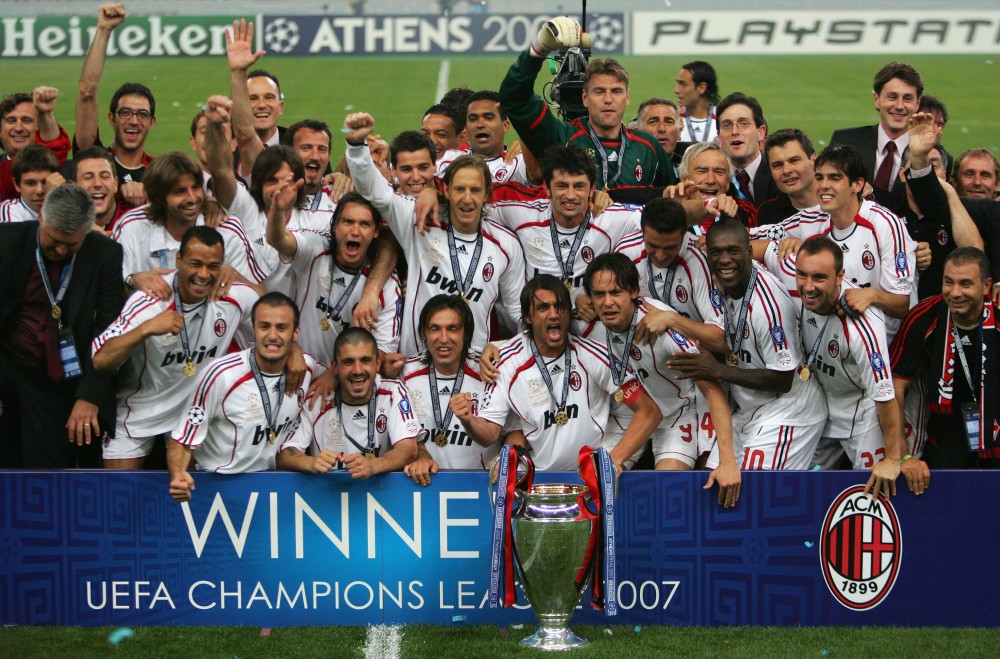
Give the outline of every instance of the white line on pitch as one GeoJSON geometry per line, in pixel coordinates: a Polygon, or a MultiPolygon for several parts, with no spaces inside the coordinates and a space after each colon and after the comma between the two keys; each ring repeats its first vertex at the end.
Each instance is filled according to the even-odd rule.
{"type": "Polygon", "coordinates": [[[447,58],[441,62],[438,75],[436,96],[432,102],[436,104],[439,100],[449,89],[450,62],[447,58]]]}
{"type": "Polygon", "coordinates": [[[363,649],[365,659],[399,659],[402,634],[399,626],[374,625],[368,628],[365,645],[363,649]]]}

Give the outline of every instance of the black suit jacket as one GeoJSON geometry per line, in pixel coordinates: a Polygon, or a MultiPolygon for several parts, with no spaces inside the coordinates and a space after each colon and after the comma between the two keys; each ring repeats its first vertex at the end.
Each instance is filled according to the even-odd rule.
{"type": "MultiPolygon", "coordinates": [[[[878,138],[878,125],[835,130],[831,138],[830,144],[843,144],[853,146],[859,150],[864,160],[868,178],[868,183],[872,185],[874,199],[881,205],[891,210],[898,216],[903,217],[909,213],[909,209],[904,185],[898,176],[898,172],[893,173],[893,183],[889,191],[874,188],[874,182],[876,173],[875,167],[877,160],[878,138]]],[[[901,162],[905,162],[908,150],[902,154],[901,162]]]]}
{"type": "MultiPolygon", "coordinates": [[[[123,256],[121,246],[97,232],[89,232],[78,254],[62,305],[64,326],[71,328],[82,372],[76,387],[76,396],[99,406],[102,428],[113,429],[115,405],[114,376],[113,372],[95,372],[91,360],[91,344],[94,338],[117,318],[123,303],[121,275],[123,256]]],[[[0,225],[0,336],[4,335],[3,328],[9,327],[26,285],[30,272],[37,268],[35,252],[38,221],[0,225]]],[[[9,351],[5,339],[0,339],[0,350],[9,351]]]]}
{"type": "Polygon", "coordinates": [[[766,159],[762,158],[761,162],[759,166],[752,182],[754,199],[754,205],[759,209],[764,203],[777,197],[781,194],[770,172],[770,168],[766,159]]]}

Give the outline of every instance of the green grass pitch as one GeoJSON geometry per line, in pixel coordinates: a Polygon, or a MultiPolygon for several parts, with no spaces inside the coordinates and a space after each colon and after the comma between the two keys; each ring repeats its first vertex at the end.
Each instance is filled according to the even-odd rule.
{"type": "MultiPolygon", "coordinates": [[[[721,56],[713,58],[723,95],[737,90],[756,96],[762,102],[771,130],[796,126],[808,132],[820,150],[834,129],[877,122],[870,91],[873,74],[891,59],[909,62],[921,72],[927,92],[941,97],[948,107],[950,118],[942,143],[955,155],[973,146],[1000,150],[1000,113],[995,112],[996,91],[1000,86],[1000,55],[995,64],[991,55],[899,56],[721,56]]],[[[308,117],[326,120],[336,132],[348,111],[369,111],[375,116],[379,133],[390,138],[401,130],[419,128],[421,115],[434,101],[441,58],[428,56],[392,57],[265,57],[258,63],[280,77],[286,105],[283,126],[308,117]]],[[[108,62],[100,89],[100,107],[105,108],[115,87],[127,80],[147,83],[156,94],[158,120],[146,148],[154,154],[173,148],[187,150],[190,120],[210,94],[229,92],[229,71],[224,57],[174,57],[170,58],[112,58],[108,62]]],[[[71,134],[77,82],[83,58],[5,60],[0,85],[0,94],[29,89],[41,83],[56,86],[63,92],[56,115],[71,134]]],[[[673,80],[680,66],[697,55],[622,58],[631,75],[631,114],[643,99],[653,96],[672,98],[673,80]]],[[[449,86],[466,85],[474,89],[497,88],[514,57],[450,57],[449,86]]],[[[334,158],[343,155],[335,134],[334,158]]],[[[551,77],[543,72],[537,89],[551,77]]],[[[102,122],[102,132],[106,137],[110,129],[102,122]]]]}

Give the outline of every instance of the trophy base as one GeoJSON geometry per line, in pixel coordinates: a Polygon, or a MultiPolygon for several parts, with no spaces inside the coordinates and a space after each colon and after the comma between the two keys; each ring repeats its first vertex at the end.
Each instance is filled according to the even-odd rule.
{"type": "Polygon", "coordinates": [[[586,647],[590,641],[576,635],[567,626],[561,629],[540,627],[535,634],[520,641],[522,645],[541,650],[563,651],[586,647]]]}

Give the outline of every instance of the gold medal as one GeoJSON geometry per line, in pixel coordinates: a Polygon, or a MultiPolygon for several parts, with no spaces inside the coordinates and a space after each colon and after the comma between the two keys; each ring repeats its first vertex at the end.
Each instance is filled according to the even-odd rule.
{"type": "Polygon", "coordinates": [[[62,312],[61,308],[58,304],[54,304],[51,308],[51,317],[57,320],[61,318],[62,312]]]}
{"type": "Polygon", "coordinates": [[[376,456],[374,452],[373,451],[369,451],[365,453],[365,457],[370,460],[372,460],[376,458],[376,456]]]}
{"type": "Polygon", "coordinates": [[[568,424],[569,418],[564,408],[560,408],[557,412],[555,416],[555,421],[558,425],[562,426],[568,424]]]}
{"type": "Polygon", "coordinates": [[[739,359],[735,353],[731,353],[727,359],[728,364],[735,367],[739,365],[739,359]]]}
{"type": "Polygon", "coordinates": [[[187,377],[191,377],[195,375],[197,370],[196,365],[190,359],[183,365],[183,374],[187,377]]]}
{"type": "Polygon", "coordinates": [[[268,441],[270,444],[274,444],[276,440],[276,432],[272,429],[269,430],[268,441]]]}
{"type": "Polygon", "coordinates": [[[468,304],[468,299],[464,293],[460,294],[460,296],[463,303],[468,304]]]}
{"type": "Polygon", "coordinates": [[[571,294],[573,290],[573,284],[572,279],[565,279],[564,283],[567,289],[571,294]]]}
{"type": "Polygon", "coordinates": [[[807,366],[803,366],[799,373],[799,377],[802,382],[807,382],[811,375],[811,371],[807,366]]]}
{"type": "Polygon", "coordinates": [[[621,403],[624,399],[624,393],[621,387],[617,387],[614,393],[614,399],[616,403],[621,403]]]}
{"type": "Polygon", "coordinates": [[[329,330],[331,326],[330,318],[326,317],[322,317],[320,324],[320,329],[325,332],[329,330]]]}
{"type": "Polygon", "coordinates": [[[445,431],[440,429],[435,435],[433,440],[436,445],[440,447],[445,447],[448,442],[445,431]]]}

